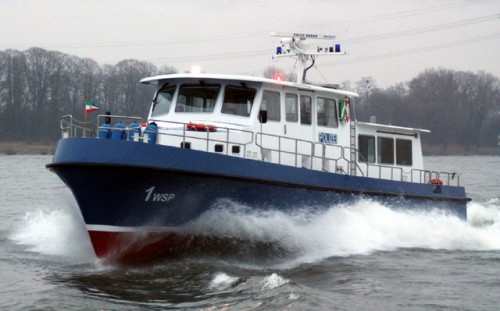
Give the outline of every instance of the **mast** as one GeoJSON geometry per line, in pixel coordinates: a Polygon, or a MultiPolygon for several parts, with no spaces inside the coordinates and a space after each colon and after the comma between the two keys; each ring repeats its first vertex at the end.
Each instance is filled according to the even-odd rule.
{"type": "Polygon", "coordinates": [[[314,64],[316,56],[323,55],[344,55],[348,54],[347,51],[341,51],[341,44],[336,44],[332,41],[335,40],[335,36],[331,35],[324,35],[301,33],[279,33],[273,32],[270,36],[277,37],[281,37],[280,44],[282,45],[277,47],[273,58],[286,57],[297,57],[299,61],[297,76],[297,83],[306,83],[306,78],[307,70],[311,68],[314,64]],[[312,40],[322,40],[331,41],[331,44],[313,45],[306,41],[307,39],[312,40]],[[307,64],[310,59],[312,64],[309,67],[307,64]]]}

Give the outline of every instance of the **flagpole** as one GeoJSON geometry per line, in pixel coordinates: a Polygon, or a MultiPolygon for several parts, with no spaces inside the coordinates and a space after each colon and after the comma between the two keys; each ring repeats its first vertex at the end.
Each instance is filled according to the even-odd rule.
{"type": "Polygon", "coordinates": [[[84,108],[84,125],[83,138],[87,137],[86,136],[86,130],[87,120],[86,103],[86,96],[83,97],[84,105],[83,104],[84,108]]]}

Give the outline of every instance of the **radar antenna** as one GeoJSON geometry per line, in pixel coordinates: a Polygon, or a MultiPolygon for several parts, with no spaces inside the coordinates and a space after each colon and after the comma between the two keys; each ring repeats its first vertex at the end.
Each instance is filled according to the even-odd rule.
{"type": "Polygon", "coordinates": [[[342,51],[341,45],[333,42],[330,44],[318,44],[316,45],[310,44],[305,40],[327,40],[331,41],[335,40],[335,36],[331,35],[323,35],[303,33],[279,33],[273,32],[270,36],[277,37],[281,37],[280,41],[281,45],[277,47],[273,58],[286,57],[292,57],[297,56],[300,62],[301,69],[299,68],[297,76],[297,83],[306,83],[306,78],[307,70],[313,66],[315,61],[315,56],[324,55],[347,55],[348,51],[342,51]],[[307,66],[308,59],[312,59],[312,65],[307,66]]]}

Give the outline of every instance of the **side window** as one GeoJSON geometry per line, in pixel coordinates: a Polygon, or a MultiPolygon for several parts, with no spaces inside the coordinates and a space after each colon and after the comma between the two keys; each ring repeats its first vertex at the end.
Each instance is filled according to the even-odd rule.
{"type": "Polygon", "coordinates": [[[152,115],[153,117],[161,115],[166,114],[169,112],[173,97],[176,89],[176,85],[165,85],[158,93],[154,101],[153,107],[152,110],[152,115]]]}
{"type": "Polygon", "coordinates": [[[390,138],[378,137],[377,141],[378,157],[378,163],[383,164],[394,164],[394,142],[393,138],[390,138]]]}
{"type": "Polygon", "coordinates": [[[317,97],[317,125],[320,126],[333,127],[338,127],[338,120],[337,116],[336,103],[334,99],[329,98],[317,97]]]}
{"type": "Polygon", "coordinates": [[[298,98],[296,94],[291,94],[287,93],[286,95],[285,93],[285,100],[286,120],[288,122],[297,122],[298,120],[298,98]]]}
{"type": "Polygon", "coordinates": [[[263,110],[267,110],[267,114],[268,120],[273,121],[280,121],[280,92],[264,91],[262,101],[262,108],[263,110]]]}
{"type": "Polygon", "coordinates": [[[227,85],[225,91],[224,100],[221,113],[227,114],[243,116],[248,116],[250,115],[256,92],[256,90],[252,88],[241,87],[239,86],[227,85]]]}
{"type": "Polygon", "coordinates": [[[300,96],[300,123],[304,125],[311,125],[312,104],[311,97],[307,96],[300,96]]]}
{"type": "Polygon", "coordinates": [[[396,163],[399,165],[407,165],[411,166],[412,164],[412,141],[410,140],[400,139],[396,139],[396,163]]]}
{"type": "Polygon", "coordinates": [[[359,135],[358,138],[359,160],[361,162],[375,163],[375,136],[359,135]]]}

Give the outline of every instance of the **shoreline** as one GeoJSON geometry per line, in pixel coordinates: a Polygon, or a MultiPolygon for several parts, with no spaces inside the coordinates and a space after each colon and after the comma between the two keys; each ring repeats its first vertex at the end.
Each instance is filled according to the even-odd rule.
{"type": "MultiPolygon", "coordinates": [[[[467,156],[478,155],[491,156],[500,155],[500,149],[495,147],[484,147],[469,149],[462,146],[449,146],[423,145],[423,156],[467,156]]],[[[7,155],[53,155],[56,147],[56,143],[39,143],[17,142],[0,142],[0,154],[7,155]]]]}
{"type": "Polygon", "coordinates": [[[0,154],[5,155],[53,155],[56,147],[56,143],[51,144],[49,143],[38,143],[16,142],[0,142],[0,154]]]}
{"type": "Polygon", "coordinates": [[[500,155],[500,151],[498,147],[489,147],[469,148],[462,146],[455,145],[453,146],[431,145],[422,145],[422,149],[423,156],[472,156],[476,155],[481,156],[491,156],[500,155]]]}

